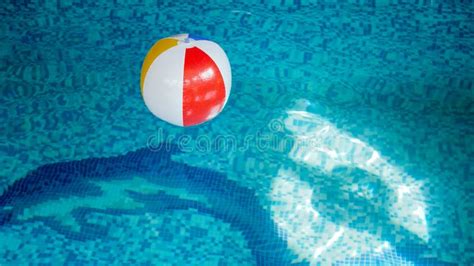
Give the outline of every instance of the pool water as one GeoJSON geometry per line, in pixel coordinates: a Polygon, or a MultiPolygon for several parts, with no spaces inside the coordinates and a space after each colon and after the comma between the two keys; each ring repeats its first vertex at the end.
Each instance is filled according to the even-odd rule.
{"type": "Polygon", "coordinates": [[[429,0],[249,1],[111,1],[68,0],[64,1],[11,1],[0,4],[1,26],[0,58],[1,92],[0,113],[2,129],[0,140],[0,265],[116,264],[167,265],[472,265],[474,261],[474,167],[474,3],[470,0],[448,1],[429,0]],[[156,119],[146,108],[140,94],[139,82],[142,59],[157,39],[186,31],[219,42],[230,59],[233,75],[232,93],[223,112],[211,122],[191,128],[178,128],[156,119]]]}

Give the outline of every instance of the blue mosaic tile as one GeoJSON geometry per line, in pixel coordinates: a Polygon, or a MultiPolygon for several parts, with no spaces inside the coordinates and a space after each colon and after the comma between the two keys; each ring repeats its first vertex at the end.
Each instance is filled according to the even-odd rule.
{"type": "Polygon", "coordinates": [[[0,265],[48,264],[239,265],[472,265],[474,261],[474,184],[473,177],[474,131],[474,4],[472,0],[340,0],[184,1],[116,1],[112,3],[83,0],[60,1],[6,1],[0,5],[0,78],[0,115],[3,127],[0,141],[0,265]],[[184,32],[220,43],[228,55],[233,71],[233,89],[225,110],[212,122],[193,128],[176,128],[154,118],[145,106],[139,92],[139,74],[144,55],[158,38],[184,32]],[[199,149],[200,137],[213,141],[230,135],[234,144],[199,149]],[[179,146],[182,136],[191,138],[188,147],[179,146]],[[259,143],[259,136],[270,137],[259,143]]]}

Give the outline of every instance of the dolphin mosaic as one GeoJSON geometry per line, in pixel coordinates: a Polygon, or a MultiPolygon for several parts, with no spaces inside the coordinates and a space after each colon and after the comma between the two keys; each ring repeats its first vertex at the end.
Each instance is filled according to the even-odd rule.
{"type": "Polygon", "coordinates": [[[33,171],[25,177],[14,182],[0,197],[0,204],[3,209],[0,213],[0,224],[19,223],[29,220],[41,220],[54,229],[70,237],[80,239],[95,237],[104,237],[88,224],[83,217],[85,212],[105,212],[141,214],[145,212],[160,213],[170,210],[194,209],[201,213],[208,214],[229,224],[235,229],[241,231],[258,265],[288,265],[295,256],[287,247],[285,240],[279,233],[268,211],[263,209],[255,195],[253,190],[243,187],[228,179],[223,174],[205,169],[193,167],[172,161],[172,155],[181,152],[176,145],[165,143],[156,151],[145,148],[120,156],[107,158],[93,158],[82,160],[44,165],[33,171]],[[103,183],[111,182],[127,184],[131,180],[130,187],[117,185],[130,204],[108,204],[101,200],[107,189],[103,189],[103,183]],[[194,198],[169,194],[167,190],[142,191],[133,187],[133,176],[141,176],[150,186],[185,189],[189,195],[199,195],[194,198]],[[59,214],[53,210],[46,214],[32,211],[43,203],[53,207],[55,202],[61,206],[69,198],[73,198],[74,203],[68,214],[59,214]]]}

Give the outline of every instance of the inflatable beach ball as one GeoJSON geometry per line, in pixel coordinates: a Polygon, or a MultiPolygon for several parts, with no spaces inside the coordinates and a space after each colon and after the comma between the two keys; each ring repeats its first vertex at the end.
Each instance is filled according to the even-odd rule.
{"type": "Polygon", "coordinates": [[[228,99],[231,89],[231,68],[226,54],[219,45],[211,41],[187,34],[181,34],[162,39],[155,43],[146,56],[141,71],[141,92],[147,107],[154,115],[165,121],[178,126],[191,126],[200,124],[212,119],[222,111],[228,99]]]}

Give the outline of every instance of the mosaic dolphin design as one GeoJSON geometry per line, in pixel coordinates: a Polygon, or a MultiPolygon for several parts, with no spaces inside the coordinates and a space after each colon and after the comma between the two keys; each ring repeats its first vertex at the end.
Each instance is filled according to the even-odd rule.
{"type": "Polygon", "coordinates": [[[0,224],[21,223],[25,216],[24,212],[33,206],[51,201],[66,199],[70,197],[90,197],[99,196],[104,193],[96,182],[110,182],[130,179],[134,175],[139,175],[145,178],[148,182],[165,187],[185,189],[189,193],[202,195],[207,200],[203,201],[186,199],[173,195],[167,194],[166,190],[152,193],[145,193],[127,188],[125,194],[142,207],[121,210],[113,207],[98,210],[89,204],[78,205],[71,213],[80,229],[75,231],[52,217],[27,216],[28,220],[42,220],[52,228],[60,231],[65,230],[68,236],[81,238],[98,237],[83,218],[85,211],[109,211],[139,214],[145,212],[161,213],[168,210],[194,209],[202,213],[208,214],[229,224],[243,234],[258,265],[289,265],[294,256],[287,248],[286,242],[279,234],[269,212],[263,209],[253,191],[227,179],[223,174],[205,169],[193,167],[173,161],[171,156],[181,152],[176,145],[165,143],[156,151],[145,148],[120,156],[107,158],[95,158],[44,165],[33,171],[25,177],[14,182],[0,197],[0,206],[4,208],[0,212],[0,224]]]}

